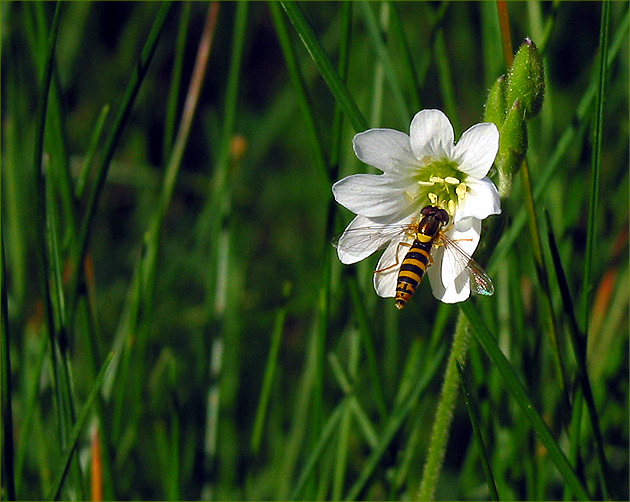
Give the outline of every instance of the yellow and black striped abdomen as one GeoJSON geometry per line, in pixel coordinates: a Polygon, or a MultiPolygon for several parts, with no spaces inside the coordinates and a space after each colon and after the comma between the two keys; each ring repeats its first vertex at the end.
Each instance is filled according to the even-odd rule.
{"type": "Polygon", "coordinates": [[[429,263],[434,236],[418,234],[402,262],[398,276],[395,300],[395,304],[398,309],[402,309],[406,303],[412,296],[420,283],[429,263]]]}

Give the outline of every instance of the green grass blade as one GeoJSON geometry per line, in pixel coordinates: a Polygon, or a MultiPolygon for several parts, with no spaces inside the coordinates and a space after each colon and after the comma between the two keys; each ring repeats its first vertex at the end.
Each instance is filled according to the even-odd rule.
{"type": "Polygon", "coordinates": [[[55,50],[61,14],[61,2],[57,2],[47,44],[46,55],[40,88],[40,100],[38,106],[33,165],[37,178],[37,239],[38,245],[37,254],[40,272],[43,279],[39,281],[41,288],[42,300],[45,307],[47,329],[49,334],[51,346],[50,356],[53,387],[56,406],[58,430],[62,446],[67,440],[67,434],[72,425],[71,408],[71,395],[68,391],[71,386],[67,379],[62,353],[60,351],[58,333],[61,327],[60,323],[57,317],[59,310],[55,308],[55,297],[59,305],[58,291],[48,285],[53,276],[48,238],[49,230],[48,193],[49,189],[45,171],[43,155],[45,129],[51,83],[53,71],[55,50]]]}
{"type": "Polygon", "coordinates": [[[468,300],[460,304],[460,308],[469,320],[473,332],[480,343],[502,376],[505,385],[521,408],[524,415],[531,425],[546,448],[558,470],[566,482],[580,499],[590,500],[590,497],[559,446],[545,422],[536,409],[524,386],[520,381],[515,371],[498,346],[495,339],[486,326],[478,311],[468,300]]]}
{"type": "Polygon", "coordinates": [[[592,154],[592,163],[586,245],[582,290],[583,292],[581,315],[582,330],[588,338],[589,313],[591,309],[591,300],[593,285],[592,271],[593,267],[594,254],[599,247],[597,241],[597,220],[599,212],[599,195],[601,179],[602,161],[601,156],[603,131],[605,116],[605,93],[607,81],[607,56],[609,48],[609,33],[610,1],[603,1],[602,8],[600,34],[598,70],[595,101],[595,114],[593,123],[592,154]]]}
{"type": "Polygon", "coordinates": [[[102,108],[97,119],[88,148],[86,152],[83,164],[75,186],[75,196],[78,201],[82,199],[90,171],[90,167],[96,154],[99,143],[100,143],[106,120],[109,115],[110,107],[107,103],[102,108]]]}
{"type": "Polygon", "coordinates": [[[88,193],[84,217],[80,225],[80,232],[72,253],[71,262],[71,274],[68,289],[68,303],[70,316],[74,313],[81,271],[81,265],[86,253],[93,220],[96,213],[96,209],[102,193],[110,164],[116,147],[121,136],[123,128],[130,116],[131,109],[146,74],[165,23],[172,6],[172,2],[163,2],[160,8],[139,59],[135,67],[122,99],[121,105],[116,116],[105,146],[101,160],[96,170],[96,181],[90,188],[88,193]]]}
{"type": "Polygon", "coordinates": [[[399,431],[408,415],[414,408],[439,369],[446,351],[446,346],[441,346],[432,358],[422,365],[414,380],[416,384],[407,396],[401,400],[390,415],[379,437],[379,444],[371,453],[357,479],[343,500],[356,500],[359,496],[374,472],[394,437],[399,431]]]}
{"type": "Polygon", "coordinates": [[[69,441],[64,450],[63,457],[54,480],[51,491],[48,495],[47,500],[57,500],[64,482],[72,458],[76,448],[77,443],[87,420],[90,415],[93,402],[97,397],[103,383],[106,374],[110,367],[114,354],[110,353],[106,360],[105,360],[93,386],[80,412],[70,435],[69,441]]]}
{"type": "Polygon", "coordinates": [[[384,419],[387,415],[387,407],[383,387],[382,376],[379,368],[376,350],[374,344],[374,330],[370,328],[370,322],[366,307],[364,303],[364,295],[361,294],[356,274],[353,271],[352,275],[348,275],[350,292],[358,322],[362,342],[366,353],[369,375],[372,383],[371,387],[379,414],[384,419]]]}
{"type": "Polygon", "coordinates": [[[545,211],[547,223],[549,248],[551,253],[557,280],[560,290],[565,314],[569,322],[570,340],[577,366],[578,377],[587,406],[593,432],[597,454],[600,479],[604,495],[609,493],[608,472],[608,464],[604,450],[599,417],[595,403],[587,368],[586,354],[587,340],[584,334],[580,329],[576,318],[571,294],[559,253],[548,213],[545,211]]]}
{"type": "MultiPolygon", "coordinates": [[[[409,92],[410,106],[413,111],[419,111],[421,108],[420,95],[420,81],[416,65],[414,61],[416,55],[412,54],[407,37],[405,36],[402,23],[398,9],[398,2],[389,1],[391,24],[391,32],[396,38],[399,44],[402,48],[402,54],[403,60],[401,65],[409,92]]],[[[409,116],[404,119],[409,121],[409,116]]]]}
{"type": "Polygon", "coordinates": [[[464,399],[466,405],[473,430],[475,440],[479,453],[491,500],[499,500],[499,498],[487,453],[482,434],[475,405],[478,400],[476,396],[473,397],[466,384],[462,368],[458,360],[456,364],[459,377],[459,381],[462,388],[464,399]]]}
{"type": "Polygon", "coordinates": [[[444,30],[440,27],[437,32],[436,36],[434,49],[435,53],[434,59],[438,70],[441,91],[444,102],[445,111],[453,125],[456,134],[462,133],[459,123],[454,85],[451,69],[451,65],[449,60],[447,51],[444,30]]]}
{"type": "Polygon", "coordinates": [[[16,461],[14,443],[13,414],[13,399],[11,377],[11,369],[8,318],[8,304],[6,278],[6,271],[4,233],[0,227],[0,288],[1,292],[0,305],[0,324],[1,378],[0,390],[1,394],[2,422],[2,492],[6,490],[6,494],[9,500],[16,500],[16,461]]]}
{"type": "Polygon", "coordinates": [[[318,440],[312,449],[311,453],[306,461],[290,498],[292,500],[298,500],[307,482],[314,471],[318,461],[323,453],[326,445],[336,431],[339,423],[344,414],[343,412],[347,405],[347,400],[338,405],[328,419],[322,430],[318,440]]]}
{"type": "Polygon", "coordinates": [[[297,100],[303,115],[305,129],[307,131],[314,157],[314,161],[320,171],[325,174],[327,182],[331,181],[328,177],[328,171],[323,148],[313,113],[314,108],[310,102],[307,94],[306,85],[302,76],[289,35],[286,23],[279,4],[275,2],[270,2],[269,5],[277,35],[282,49],[285,61],[294,89],[297,94],[297,100]]]}
{"type": "MultiPolygon", "coordinates": [[[[381,29],[369,2],[359,2],[369,36],[378,58],[378,64],[383,65],[384,75],[389,83],[393,96],[393,102],[398,113],[400,122],[406,125],[409,121],[410,117],[409,108],[403,95],[400,82],[398,78],[398,73],[389,55],[386,47],[381,35],[381,29]]],[[[388,9],[391,7],[386,3],[381,3],[382,9],[388,9]]]]}
{"type": "MultiPolygon", "coordinates": [[[[287,312],[287,306],[285,305],[277,311],[275,322],[267,364],[265,368],[259,402],[256,413],[251,442],[251,449],[255,454],[259,453],[264,424],[270,395],[273,382],[278,363],[278,358],[287,312]]],[[[290,297],[292,288],[291,283],[286,283],[284,288],[283,295],[286,302],[290,297]]]]}
{"type": "Polygon", "coordinates": [[[182,9],[180,14],[172,74],[167,101],[167,109],[164,129],[162,155],[165,160],[169,157],[173,145],[175,132],[175,123],[179,100],[179,94],[182,83],[182,73],[184,58],[191,8],[191,2],[182,2],[182,9]]]}
{"type": "Polygon", "coordinates": [[[369,125],[357,106],[351,95],[313,31],[305,17],[303,12],[297,2],[281,2],[282,6],[299,35],[312,58],[339,104],[342,108],[355,131],[358,132],[368,129],[369,125]]]}

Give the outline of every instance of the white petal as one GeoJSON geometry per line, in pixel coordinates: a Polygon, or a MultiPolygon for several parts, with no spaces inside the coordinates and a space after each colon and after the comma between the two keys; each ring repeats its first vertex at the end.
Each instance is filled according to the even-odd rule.
{"type": "Polygon", "coordinates": [[[417,168],[418,162],[411,151],[410,140],[408,135],[402,132],[390,129],[372,129],[355,135],[353,142],[353,147],[356,155],[362,162],[375,167],[384,172],[403,172],[417,168]]]}
{"type": "Polygon", "coordinates": [[[454,158],[459,164],[459,170],[475,178],[480,179],[486,176],[490,169],[495,159],[499,146],[499,133],[495,124],[491,123],[481,123],[472,126],[462,134],[461,138],[455,146],[453,152],[454,158]]]}
{"type": "Polygon", "coordinates": [[[345,264],[352,264],[362,260],[375,252],[376,250],[385,245],[385,242],[372,238],[368,233],[373,224],[368,218],[361,216],[356,216],[346,228],[344,232],[335,244],[340,261],[345,264]],[[367,229],[363,233],[361,229],[367,229]]]}
{"type": "Polygon", "coordinates": [[[411,148],[416,158],[422,161],[448,159],[452,158],[452,153],[454,145],[454,133],[453,128],[449,120],[445,114],[439,110],[435,110],[429,109],[418,112],[412,120],[410,127],[410,134],[411,148]]]}
{"type": "MultiPolygon", "coordinates": [[[[467,262],[457,253],[450,248],[441,245],[433,253],[434,265],[428,268],[427,272],[434,296],[439,300],[445,303],[454,303],[466,300],[470,295],[469,275],[465,269],[467,262]]],[[[455,223],[454,227],[446,235],[452,240],[468,255],[472,255],[480,240],[481,221],[475,218],[467,218],[455,223]]]]}
{"type": "Polygon", "coordinates": [[[373,280],[375,290],[379,296],[386,298],[395,296],[396,290],[398,273],[404,257],[404,250],[409,248],[399,245],[400,240],[393,240],[386,249],[380,259],[376,267],[373,280]],[[376,272],[381,270],[385,271],[376,272]],[[391,266],[397,264],[396,266],[391,266]]]}
{"type": "Polygon", "coordinates": [[[344,178],[333,185],[332,190],[336,201],[354,213],[369,217],[377,217],[389,215],[402,211],[412,203],[411,190],[418,189],[407,180],[387,174],[378,175],[366,174],[356,174],[344,178]]]}
{"type": "Polygon", "coordinates": [[[466,180],[467,191],[464,197],[459,199],[455,220],[471,217],[479,219],[484,219],[490,215],[501,213],[500,202],[500,198],[496,187],[492,181],[487,177],[477,180],[470,178],[466,180]]]}
{"type": "Polygon", "coordinates": [[[411,215],[401,218],[396,215],[389,218],[369,218],[362,216],[356,216],[346,228],[334,244],[340,261],[345,264],[352,264],[362,260],[385,246],[393,239],[399,241],[405,236],[403,230],[414,220],[411,215]]]}

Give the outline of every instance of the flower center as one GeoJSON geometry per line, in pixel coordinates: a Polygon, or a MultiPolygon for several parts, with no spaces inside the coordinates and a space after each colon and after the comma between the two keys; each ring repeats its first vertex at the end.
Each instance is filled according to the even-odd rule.
{"type": "Polygon", "coordinates": [[[467,175],[457,169],[458,165],[449,161],[437,161],[424,166],[419,172],[417,176],[417,183],[419,186],[419,202],[423,204],[427,203],[444,209],[448,211],[453,218],[457,205],[466,196],[467,188],[465,181],[467,175]]]}

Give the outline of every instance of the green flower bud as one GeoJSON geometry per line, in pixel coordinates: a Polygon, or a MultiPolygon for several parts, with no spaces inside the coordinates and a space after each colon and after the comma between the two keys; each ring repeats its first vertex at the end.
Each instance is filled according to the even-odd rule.
{"type": "Polygon", "coordinates": [[[539,111],[544,100],[545,82],[543,62],[539,52],[535,44],[528,38],[526,38],[516,54],[512,65],[507,76],[506,91],[507,103],[510,107],[517,99],[520,101],[524,114],[525,119],[533,118],[539,111]]]}
{"type": "Polygon", "coordinates": [[[525,156],[528,144],[527,137],[527,131],[524,116],[524,111],[518,98],[507,114],[506,118],[500,130],[500,140],[499,149],[495,163],[498,174],[498,190],[501,198],[509,196],[512,186],[512,179],[518,170],[525,156]]]}
{"type": "Polygon", "coordinates": [[[484,122],[493,122],[499,129],[505,120],[506,114],[505,87],[505,76],[503,75],[498,78],[490,89],[487,101],[485,105],[484,118],[484,122]]]}

